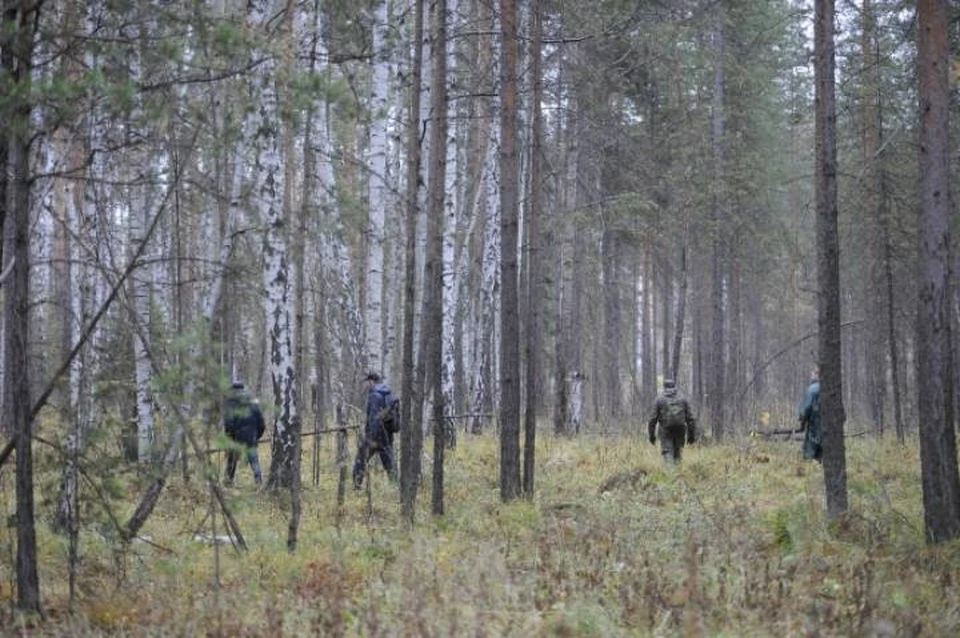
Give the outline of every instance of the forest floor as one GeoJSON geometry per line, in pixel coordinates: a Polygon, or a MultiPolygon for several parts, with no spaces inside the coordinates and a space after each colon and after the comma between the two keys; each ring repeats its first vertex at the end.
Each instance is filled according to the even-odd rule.
{"type": "MultiPolygon", "coordinates": [[[[306,451],[298,550],[287,552],[288,498],[255,489],[248,466],[240,467],[237,485],[225,491],[249,550],[211,542],[225,534],[223,518],[211,516],[213,498],[203,481],[172,476],[139,541],[123,548],[103,507],[91,495],[85,507],[74,598],[70,603],[68,541],[50,530],[57,470],[50,466],[38,492],[41,587],[45,618],[26,618],[11,611],[15,595],[15,526],[0,528],[0,599],[6,601],[0,619],[2,635],[264,636],[960,636],[960,541],[929,547],[924,543],[918,441],[847,439],[850,516],[834,524],[826,523],[821,466],[800,460],[799,442],[748,438],[722,445],[688,447],[681,467],[664,467],[657,448],[640,438],[558,438],[542,433],[538,439],[535,499],[505,504],[500,502],[498,443],[492,435],[462,437],[446,457],[445,516],[430,516],[429,455],[424,457],[425,480],[412,533],[401,522],[397,489],[372,462],[369,491],[348,489],[343,510],[337,510],[337,473],[329,461],[316,486],[309,479],[309,444],[306,451]]],[[[113,516],[126,521],[144,488],[116,471],[109,492],[113,516]]],[[[14,512],[12,468],[0,472],[0,495],[6,512],[14,512]]],[[[331,442],[320,459],[333,458],[331,442]]]]}

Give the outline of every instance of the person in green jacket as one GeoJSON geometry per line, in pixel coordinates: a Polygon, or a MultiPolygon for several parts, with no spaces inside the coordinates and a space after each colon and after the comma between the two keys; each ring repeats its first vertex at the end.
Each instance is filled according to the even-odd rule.
{"type": "Polygon", "coordinates": [[[804,459],[822,462],[822,428],[820,412],[820,385],[818,369],[811,372],[809,385],[805,393],[799,408],[800,431],[805,433],[802,449],[804,459]]]}
{"type": "Polygon", "coordinates": [[[244,449],[257,485],[262,485],[262,473],[257,451],[257,442],[263,436],[265,424],[259,404],[244,387],[243,383],[238,381],[233,383],[226,402],[224,417],[224,430],[228,437],[239,445],[227,451],[227,460],[226,483],[232,486],[241,453],[240,449],[244,449]]]}

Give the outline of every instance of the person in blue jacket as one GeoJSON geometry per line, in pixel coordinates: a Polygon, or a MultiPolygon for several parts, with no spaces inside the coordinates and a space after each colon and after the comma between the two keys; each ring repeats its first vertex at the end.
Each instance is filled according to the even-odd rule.
{"type": "MultiPolygon", "coordinates": [[[[234,382],[227,398],[224,415],[224,431],[230,439],[246,449],[247,458],[253,472],[256,485],[262,485],[262,473],[257,451],[257,443],[264,433],[265,427],[264,419],[259,405],[245,389],[242,382],[234,382]]],[[[233,483],[241,451],[236,446],[227,451],[226,481],[228,485],[233,483]]]]}
{"type": "Polygon", "coordinates": [[[818,369],[814,369],[810,375],[810,382],[799,408],[800,431],[805,433],[802,449],[804,459],[822,462],[822,428],[820,410],[820,385],[818,369]]]}
{"type": "Polygon", "coordinates": [[[368,461],[374,454],[379,455],[382,464],[392,481],[395,477],[395,458],[392,442],[392,437],[383,424],[384,409],[393,402],[391,389],[376,372],[369,372],[364,379],[367,394],[365,427],[359,439],[359,446],[353,469],[354,488],[361,489],[368,461]]]}

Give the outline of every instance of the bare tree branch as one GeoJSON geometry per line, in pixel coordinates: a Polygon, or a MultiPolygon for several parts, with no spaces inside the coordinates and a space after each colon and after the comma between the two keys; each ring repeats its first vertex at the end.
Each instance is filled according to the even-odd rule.
{"type": "Polygon", "coordinates": [[[13,270],[16,261],[15,256],[3,271],[0,275],[0,287],[9,276],[13,270]]]}

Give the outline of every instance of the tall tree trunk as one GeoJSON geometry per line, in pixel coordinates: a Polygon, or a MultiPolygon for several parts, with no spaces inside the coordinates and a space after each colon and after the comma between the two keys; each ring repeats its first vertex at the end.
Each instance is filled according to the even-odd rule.
{"type": "Polygon", "coordinates": [[[431,511],[437,517],[444,513],[444,464],[447,431],[442,377],[443,309],[443,243],[445,208],[447,136],[447,75],[446,71],[447,23],[446,0],[436,0],[432,14],[435,51],[433,70],[431,137],[435,141],[430,147],[428,172],[429,204],[427,220],[427,251],[424,276],[424,310],[422,334],[422,356],[427,362],[428,396],[432,397],[433,412],[432,417],[434,437],[431,511]]]}
{"type": "Polygon", "coordinates": [[[881,165],[879,153],[881,135],[880,126],[879,43],[876,37],[876,9],[872,0],[863,0],[861,13],[862,17],[861,52],[864,67],[862,105],[864,128],[864,171],[862,183],[862,201],[867,222],[868,280],[866,307],[866,374],[868,413],[873,427],[882,435],[884,427],[884,412],[886,359],[883,346],[885,340],[886,298],[876,292],[884,289],[884,223],[880,200],[881,182],[881,165]]]}
{"type": "Polygon", "coordinates": [[[710,365],[710,383],[708,394],[712,436],[717,441],[722,441],[725,432],[724,413],[725,372],[724,339],[725,322],[724,309],[724,242],[726,217],[724,211],[726,200],[724,196],[725,128],[725,67],[724,2],[717,7],[717,21],[714,34],[715,63],[712,112],[713,184],[711,215],[713,229],[712,242],[712,254],[711,325],[712,335],[710,365]]]}
{"type": "MultiPolygon", "coordinates": [[[[734,389],[742,382],[742,284],[737,242],[732,238],[728,245],[727,259],[726,296],[729,300],[725,313],[727,328],[727,368],[725,374],[725,388],[734,389]]],[[[726,414],[731,423],[727,429],[733,431],[742,416],[742,403],[739,392],[733,395],[732,391],[725,390],[724,402],[726,414]]]]}
{"type": "Polygon", "coordinates": [[[364,324],[366,342],[364,366],[384,373],[383,306],[385,224],[388,192],[387,158],[388,142],[387,136],[389,80],[389,60],[387,37],[390,26],[388,18],[388,0],[381,0],[374,12],[372,32],[372,69],[368,161],[368,224],[366,236],[366,274],[364,324]]]}
{"type": "Polygon", "coordinates": [[[2,69],[8,75],[13,89],[9,95],[17,96],[8,113],[7,162],[5,177],[4,259],[13,260],[13,268],[3,286],[5,298],[5,371],[4,380],[5,410],[13,431],[16,448],[16,489],[17,551],[16,556],[17,606],[21,611],[41,613],[35,522],[31,408],[29,374],[30,309],[29,286],[30,252],[30,127],[31,113],[30,90],[35,24],[39,17],[40,5],[26,0],[4,2],[0,49],[11,52],[9,66],[2,69]]]}
{"type": "MultiPolygon", "coordinates": [[[[461,231],[460,222],[462,208],[460,166],[458,148],[459,133],[464,129],[463,118],[459,117],[458,107],[450,105],[447,98],[446,115],[448,123],[444,145],[445,158],[444,169],[444,190],[443,271],[448,274],[443,277],[442,311],[443,317],[443,331],[441,385],[447,409],[455,414],[459,413],[458,399],[462,394],[462,385],[457,383],[458,377],[462,377],[462,367],[457,352],[463,341],[456,338],[462,316],[460,302],[464,280],[457,274],[467,272],[457,268],[458,255],[466,252],[465,248],[458,246],[457,238],[461,231]]],[[[445,49],[446,63],[446,77],[457,78],[457,59],[456,32],[452,38],[448,36],[445,49]]],[[[446,443],[448,448],[455,448],[457,430],[454,419],[446,420],[446,443]]],[[[448,23],[456,24],[460,0],[447,0],[448,23]]]]}
{"type": "Polygon", "coordinates": [[[950,49],[948,34],[948,0],[918,0],[918,91],[920,118],[919,151],[919,206],[918,215],[919,291],[917,321],[917,375],[921,464],[925,530],[928,543],[939,543],[960,537],[960,477],[958,471],[952,396],[953,386],[949,303],[950,299],[950,233],[949,90],[950,49]]]}
{"type": "Polygon", "coordinates": [[[660,287],[661,293],[659,301],[659,308],[661,312],[660,353],[661,357],[661,367],[664,379],[672,375],[671,360],[672,328],[671,324],[673,320],[673,291],[672,268],[669,255],[673,250],[663,245],[664,256],[657,271],[660,278],[660,287]]]}
{"type": "Polygon", "coordinates": [[[527,228],[528,238],[527,278],[526,341],[526,361],[523,466],[522,488],[525,497],[532,500],[534,494],[536,423],[538,401],[540,394],[537,383],[541,299],[540,262],[540,221],[542,197],[541,145],[543,125],[541,107],[543,89],[541,63],[542,37],[542,0],[533,0],[532,13],[532,42],[530,50],[532,95],[531,110],[530,181],[530,199],[527,228]]]}
{"type": "Polygon", "coordinates": [[[620,416],[620,380],[625,372],[621,368],[622,337],[621,332],[622,324],[620,294],[620,250],[619,231],[608,227],[603,231],[601,241],[603,284],[603,359],[605,363],[599,380],[603,390],[602,401],[604,414],[615,418],[620,416]]]}
{"type": "MultiPolygon", "coordinates": [[[[554,382],[554,433],[560,435],[572,435],[569,389],[572,360],[571,353],[572,340],[571,336],[573,275],[572,271],[573,257],[572,239],[573,229],[572,218],[576,200],[576,170],[579,148],[577,102],[577,91],[569,91],[561,96],[568,102],[565,117],[558,117],[556,136],[561,145],[559,192],[560,198],[559,212],[550,228],[558,235],[556,254],[556,301],[555,305],[556,323],[554,338],[555,367],[554,382]]],[[[577,44],[563,44],[561,50],[558,73],[563,77],[568,61],[567,49],[577,44]]],[[[559,91],[564,91],[564,83],[558,82],[559,91]]],[[[560,28],[565,27],[561,19],[560,28]]]]}
{"type": "MultiPolygon", "coordinates": [[[[303,392],[304,367],[303,360],[305,344],[304,335],[304,277],[304,260],[306,229],[305,197],[309,197],[307,186],[310,180],[304,176],[301,193],[304,197],[296,208],[298,214],[294,215],[293,188],[297,172],[294,160],[295,134],[293,126],[289,124],[283,127],[284,137],[284,186],[284,208],[288,218],[296,222],[297,231],[293,242],[291,259],[293,271],[292,282],[287,285],[292,291],[292,310],[293,318],[290,337],[293,363],[290,370],[296,437],[289,490],[291,511],[288,523],[287,547],[290,552],[295,551],[298,545],[299,522],[301,517],[302,449],[302,437],[304,406],[303,392]]],[[[283,42],[281,53],[281,65],[288,69],[295,68],[302,20],[297,14],[297,4],[291,0],[287,0],[285,8],[283,42]]],[[[309,140],[309,135],[305,134],[304,139],[309,140]]]]}
{"type": "MultiPolygon", "coordinates": [[[[403,322],[403,372],[401,396],[414,399],[414,332],[417,230],[417,221],[419,213],[420,167],[420,117],[423,21],[423,0],[414,0],[413,61],[411,66],[410,99],[406,135],[406,187],[404,207],[405,211],[405,264],[403,322]]],[[[402,515],[409,526],[414,523],[416,497],[421,475],[421,461],[423,449],[423,436],[422,423],[413,423],[411,400],[406,399],[401,402],[400,473],[402,515]]]]}
{"type": "MultiPolygon", "coordinates": [[[[150,387],[152,380],[151,362],[149,361],[152,294],[152,269],[148,265],[132,277],[130,286],[134,317],[139,329],[133,331],[133,345],[136,386],[137,424],[137,459],[142,465],[151,459],[154,433],[153,400],[150,387]]],[[[133,187],[134,210],[129,210],[131,250],[136,242],[143,242],[145,233],[150,221],[150,211],[155,188],[154,184],[159,173],[160,153],[154,152],[150,158],[134,153],[134,163],[142,164],[136,169],[142,175],[146,172],[142,185],[133,187]]],[[[134,62],[134,78],[139,84],[148,74],[148,70],[144,68],[149,50],[148,16],[150,11],[147,2],[141,0],[138,12],[141,23],[138,28],[138,53],[134,62]]],[[[145,126],[144,130],[138,131],[134,120],[143,118],[143,95],[137,98],[137,105],[129,124],[130,130],[147,138],[156,137],[156,132],[145,126]]],[[[140,252],[149,258],[149,252],[143,247],[140,252]]]]}
{"type": "Polygon", "coordinates": [[[817,263],[819,295],[818,312],[820,383],[820,405],[823,433],[823,465],[828,519],[834,520],[848,510],[845,450],[843,430],[845,418],[842,396],[842,349],[840,324],[841,314],[840,298],[838,212],[837,191],[834,25],[834,0],[816,0],[815,7],[816,149],[817,263]]]}
{"type": "Polygon", "coordinates": [[[642,292],[642,319],[641,352],[643,392],[644,405],[652,402],[657,393],[654,344],[653,334],[655,330],[653,326],[655,314],[653,307],[653,249],[649,239],[645,247],[642,292]]]}
{"type": "MultiPolygon", "coordinates": [[[[293,488],[294,472],[299,472],[300,421],[297,411],[296,386],[294,376],[290,252],[288,244],[287,229],[290,217],[289,204],[283,161],[293,161],[292,157],[284,157],[284,132],[286,127],[280,116],[282,99],[286,98],[283,81],[284,73],[278,73],[280,66],[274,58],[267,57],[254,75],[255,97],[259,105],[260,126],[256,135],[257,163],[254,189],[262,221],[266,227],[264,243],[264,284],[266,292],[266,329],[269,348],[269,371],[271,382],[271,402],[274,413],[271,465],[268,486],[272,489],[293,488]]],[[[251,15],[251,22],[257,28],[265,29],[272,17],[268,10],[270,2],[257,3],[251,15]]]]}
{"type": "Polygon", "coordinates": [[[517,25],[517,11],[515,0],[500,0],[501,40],[501,114],[500,186],[501,232],[501,276],[500,297],[501,301],[500,370],[501,401],[500,410],[500,492],[502,501],[509,501],[519,497],[521,488],[519,432],[520,394],[520,358],[518,300],[518,155],[516,143],[518,107],[517,72],[518,48],[517,25]]]}
{"type": "MultiPolygon", "coordinates": [[[[897,439],[901,444],[905,442],[905,426],[903,421],[901,399],[902,395],[900,375],[900,357],[896,329],[895,294],[894,286],[892,250],[889,227],[885,225],[884,240],[884,272],[886,296],[887,324],[887,339],[889,350],[891,374],[891,389],[893,396],[895,429],[897,439]]],[[[885,215],[887,210],[885,187],[881,196],[885,215]]]]}
{"type": "Polygon", "coordinates": [[[684,245],[681,250],[681,265],[674,336],[673,350],[670,370],[669,374],[679,382],[680,361],[684,330],[687,298],[687,260],[686,239],[684,245]]]}

